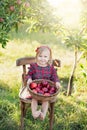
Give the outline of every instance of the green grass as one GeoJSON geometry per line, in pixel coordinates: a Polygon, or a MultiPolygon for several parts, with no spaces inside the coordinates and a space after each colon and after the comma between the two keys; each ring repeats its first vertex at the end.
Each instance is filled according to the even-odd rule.
{"type": "MultiPolygon", "coordinates": [[[[52,49],[53,54],[53,58],[57,58],[61,60],[61,66],[58,71],[59,77],[60,77],[61,87],[61,91],[59,95],[58,94],[58,99],[55,105],[55,120],[53,130],[87,130],[87,99],[86,94],[87,96],[87,91],[82,91],[83,89],[82,87],[80,92],[80,88],[76,91],[72,93],[72,96],[68,97],[64,95],[64,92],[66,92],[68,80],[69,76],[71,72],[73,61],[73,52],[65,47],[61,42],[61,38],[57,38],[52,34],[39,32],[41,33],[33,33],[29,34],[25,32],[26,26],[23,26],[25,27],[20,28],[18,33],[11,32],[11,39],[8,44],[7,43],[6,49],[0,48],[0,130],[19,130],[20,122],[20,106],[19,99],[18,95],[21,84],[21,78],[22,68],[20,67],[16,67],[16,59],[27,56],[35,56],[35,51],[36,47],[37,47],[44,44],[46,45],[50,44],[49,45],[52,49]]],[[[40,120],[34,120],[31,114],[31,109],[29,108],[26,115],[25,122],[25,130],[48,130],[49,126],[48,116],[48,112],[45,120],[41,122],[40,120]]],[[[82,77],[84,82],[84,79],[82,76],[78,77],[81,73],[80,72],[78,76],[78,73],[80,69],[78,64],[75,82],[75,85],[78,86],[82,84],[83,82],[81,83],[81,79],[82,77]],[[76,80],[79,78],[80,80],[76,80]]],[[[86,85],[86,84],[87,83],[83,84],[86,85]]]]}

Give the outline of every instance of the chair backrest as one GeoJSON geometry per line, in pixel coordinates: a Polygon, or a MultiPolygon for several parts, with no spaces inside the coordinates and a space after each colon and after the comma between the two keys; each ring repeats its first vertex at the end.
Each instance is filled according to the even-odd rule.
{"type": "MultiPolygon", "coordinates": [[[[26,74],[26,65],[33,63],[37,60],[36,59],[35,57],[22,57],[24,58],[20,58],[16,60],[16,66],[23,66],[23,75],[22,73],[23,86],[26,86],[26,78],[25,80],[26,74]]],[[[61,66],[61,64],[60,60],[56,59],[54,59],[53,62],[53,64],[56,68],[61,66]]]]}

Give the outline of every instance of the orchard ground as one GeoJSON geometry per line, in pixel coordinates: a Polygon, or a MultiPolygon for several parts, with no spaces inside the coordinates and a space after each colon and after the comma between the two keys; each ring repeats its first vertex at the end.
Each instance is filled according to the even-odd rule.
{"type": "MultiPolygon", "coordinates": [[[[19,28],[19,32],[17,33],[16,34],[13,30],[10,35],[11,39],[8,43],[5,49],[3,49],[0,45],[0,125],[0,130],[18,130],[20,125],[20,106],[18,94],[21,84],[21,78],[22,68],[20,67],[16,67],[16,59],[27,56],[35,56],[35,49],[39,46],[43,44],[48,45],[52,48],[53,56],[53,58],[56,58],[61,60],[61,66],[58,71],[58,74],[60,78],[61,86],[61,90],[56,103],[55,106],[55,120],[53,130],[87,130],[87,95],[87,89],[85,88],[86,84],[86,82],[82,88],[82,82],[79,76],[78,80],[79,79],[76,83],[78,83],[77,86],[80,85],[79,88],[75,86],[74,87],[72,95],[68,97],[65,95],[67,87],[68,79],[70,75],[73,63],[74,58],[73,54],[74,54],[72,49],[68,49],[61,41],[60,37],[55,37],[55,35],[48,33],[41,33],[43,32],[36,33],[32,33],[30,34],[26,33],[26,26],[21,27],[23,28],[19,28]]],[[[43,121],[38,120],[34,120],[31,114],[31,109],[29,108],[26,115],[25,122],[25,130],[48,130],[49,124],[48,117],[48,113],[45,120],[43,121]]],[[[76,75],[78,77],[77,73],[81,74],[80,73],[80,69],[78,64],[76,75]]],[[[81,60],[82,61],[85,65],[85,61],[81,60]]]]}

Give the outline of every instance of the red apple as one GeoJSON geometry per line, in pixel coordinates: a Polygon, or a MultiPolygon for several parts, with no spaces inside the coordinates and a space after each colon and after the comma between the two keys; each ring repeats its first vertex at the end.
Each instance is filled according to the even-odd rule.
{"type": "Polygon", "coordinates": [[[51,91],[55,91],[55,87],[51,87],[51,91]]]}
{"type": "Polygon", "coordinates": [[[37,87],[36,89],[38,93],[40,90],[41,89],[37,87]]]}
{"type": "Polygon", "coordinates": [[[31,90],[35,93],[37,93],[37,90],[35,89],[31,90]]]}
{"type": "Polygon", "coordinates": [[[42,86],[39,82],[37,85],[38,88],[42,89],[42,86]]]}
{"type": "Polygon", "coordinates": [[[38,93],[42,95],[45,93],[41,90],[40,89],[38,93]]]}
{"type": "Polygon", "coordinates": [[[10,6],[10,9],[9,7],[10,11],[14,11],[15,7],[14,9],[14,6],[10,6]]]}
{"type": "Polygon", "coordinates": [[[50,93],[44,93],[44,96],[50,96],[50,93]]]}
{"type": "Polygon", "coordinates": [[[52,87],[48,84],[47,83],[47,88],[50,89],[52,87]]]}
{"type": "Polygon", "coordinates": [[[48,88],[45,87],[41,89],[44,91],[45,92],[49,91],[48,90],[48,88]]]}
{"type": "Polygon", "coordinates": [[[30,88],[33,89],[37,87],[37,83],[33,82],[31,83],[30,84],[30,88]]]}
{"type": "Polygon", "coordinates": [[[22,1],[21,0],[17,0],[17,4],[20,5],[22,1]]]}
{"type": "Polygon", "coordinates": [[[0,18],[0,22],[4,22],[4,19],[2,18],[0,18]]]}
{"type": "Polygon", "coordinates": [[[56,92],[52,90],[49,91],[50,94],[54,94],[56,92]]]}
{"type": "Polygon", "coordinates": [[[42,86],[46,87],[48,84],[49,83],[45,80],[44,80],[40,83],[42,83],[42,86]]]}
{"type": "Polygon", "coordinates": [[[30,5],[29,1],[28,3],[27,1],[25,4],[25,8],[26,6],[28,8],[30,5]]]}

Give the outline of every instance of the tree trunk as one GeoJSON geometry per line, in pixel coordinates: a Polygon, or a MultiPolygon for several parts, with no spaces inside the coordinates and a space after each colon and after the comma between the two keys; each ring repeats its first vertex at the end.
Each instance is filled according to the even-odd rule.
{"type": "MultiPolygon", "coordinates": [[[[75,69],[76,71],[77,62],[79,61],[81,57],[84,53],[83,51],[81,55],[79,58],[79,59],[77,59],[78,49],[78,48],[75,44],[75,57],[74,55],[75,58],[73,68],[68,82],[67,91],[67,96],[71,95],[72,91],[73,84],[75,69]]],[[[87,27],[87,23],[81,30],[78,35],[81,35],[86,28],[87,27]]]]}
{"type": "Polygon", "coordinates": [[[72,91],[73,84],[75,69],[76,71],[77,61],[78,48],[75,46],[75,57],[74,55],[75,59],[73,67],[71,74],[69,78],[67,89],[67,96],[71,95],[72,91]]]}

